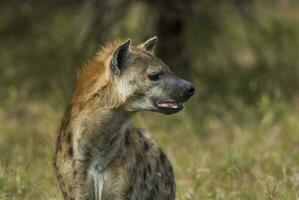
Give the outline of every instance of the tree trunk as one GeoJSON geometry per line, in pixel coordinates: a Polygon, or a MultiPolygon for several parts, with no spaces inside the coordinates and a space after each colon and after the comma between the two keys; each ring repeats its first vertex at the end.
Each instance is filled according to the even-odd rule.
{"type": "Polygon", "coordinates": [[[186,22],[192,14],[192,0],[184,0],[186,1],[178,0],[168,1],[164,0],[156,1],[149,0],[145,2],[150,4],[154,10],[157,10],[158,14],[156,21],[156,29],[158,37],[161,42],[158,43],[158,50],[157,55],[176,73],[181,76],[188,77],[190,76],[190,71],[191,67],[186,44],[185,43],[185,36],[186,22]]]}

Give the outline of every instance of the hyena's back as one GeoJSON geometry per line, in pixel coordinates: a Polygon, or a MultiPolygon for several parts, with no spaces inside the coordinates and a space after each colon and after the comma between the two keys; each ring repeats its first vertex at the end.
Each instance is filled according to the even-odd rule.
{"type": "MultiPolygon", "coordinates": [[[[68,148],[57,153],[58,160],[60,157],[64,159],[64,166],[57,166],[57,176],[63,192],[64,197],[68,200],[75,199],[76,194],[73,192],[80,182],[85,182],[79,186],[85,187],[85,200],[92,200],[97,199],[95,194],[97,189],[101,192],[101,199],[108,200],[142,200],[171,200],[175,199],[175,184],[173,170],[171,165],[168,159],[156,143],[145,130],[131,127],[126,130],[126,131],[122,145],[115,157],[110,163],[103,176],[99,176],[100,181],[103,181],[103,185],[98,188],[94,188],[95,182],[88,172],[89,171],[79,171],[86,168],[81,166],[85,166],[90,165],[91,160],[80,161],[80,163],[73,161],[68,148]],[[63,167],[67,167],[67,170],[63,170],[63,167]],[[72,185],[68,184],[72,181],[72,185]]],[[[65,138],[69,136],[61,136],[65,138]]]]}

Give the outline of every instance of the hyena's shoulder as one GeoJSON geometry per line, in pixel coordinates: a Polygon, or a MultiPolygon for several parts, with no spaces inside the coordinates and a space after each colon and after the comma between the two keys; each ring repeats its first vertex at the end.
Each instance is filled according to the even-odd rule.
{"type": "Polygon", "coordinates": [[[125,167],[128,179],[128,183],[126,195],[127,199],[137,200],[138,199],[174,199],[175,189],[175,184],[173,170],[170,162],[167,157],[148,131],[132,127],[127,130],[125,135],[124,156],[125,163],[125,167]]]}

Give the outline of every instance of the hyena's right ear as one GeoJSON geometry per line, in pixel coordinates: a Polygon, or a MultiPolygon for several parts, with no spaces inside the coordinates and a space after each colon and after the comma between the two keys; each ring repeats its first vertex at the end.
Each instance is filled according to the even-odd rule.
{"type": "Polygon", "coordinates": [[[152,54],[154,54],[155,49],[158,38],[157,36],[154,36],[143,43],[138,45],[138,47],[152,54]]]}
{"type": "Polygon", "coordinates": [[[112,72],[117,75],[120,75],[123,70],[127,67],[127,63],[130,51],[129,52],[131,41],[129,38],[127,41],[118,46],[116,50],[113,53],[110,65],[111,69],[112,72]]]}

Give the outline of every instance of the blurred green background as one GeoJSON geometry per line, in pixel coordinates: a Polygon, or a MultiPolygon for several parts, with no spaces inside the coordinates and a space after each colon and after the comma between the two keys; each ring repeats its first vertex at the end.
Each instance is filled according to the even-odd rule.
{"type": "Polygon", "coordinates": [[[31,0],[0,1],[0,199],[62,199],[58,186],[54,177],[52,162],[57,129],[73,90],[76,70],[83,64],[106,42],[119,38],[131,38],[136,45],[156,34],[159,38],[156,55],[166,62],[175,73],[195,83],[198,92],[179,114],[171,116],[149,113],[139,113],[134,120],[136,125],[149,129],[170,158],[174,166],[177,183],[177,200],[218,199],[299,199],[299,22],[299,2],[295,0],[141,0],[112,0],[108,1],[92,0],[35,1],[31,0]]]}

